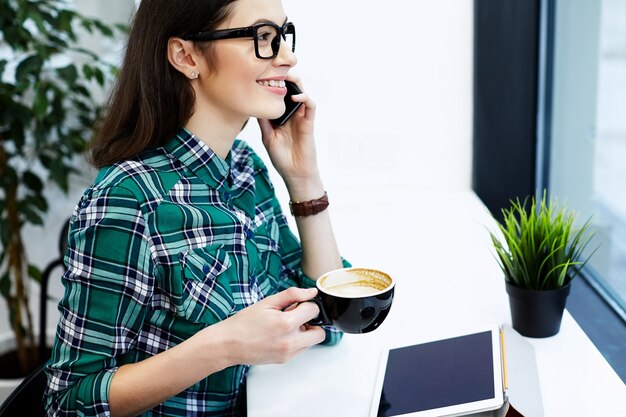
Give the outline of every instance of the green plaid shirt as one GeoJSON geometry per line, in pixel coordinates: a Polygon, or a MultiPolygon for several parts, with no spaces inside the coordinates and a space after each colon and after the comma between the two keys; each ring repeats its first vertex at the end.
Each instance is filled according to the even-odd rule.
{"type": "MultiPolygon", "coordinates": [[[[93,186],[87,189],[72,215],[65,262],[68,269],[63,278],[65,293],[59,304],[60,318],[52,357],[46,367],[48,385],[45,394],[49,416],[92,416],[109,415],[108,395],[111,379],[119,366],[144,360],[182,342],[203,328],[225,319],[262,298],[293,286],[310,287],[316,284],[302,273],[300,244],[290,230],[277,200],[265,166],[257,155],[243,141],[236,141],[226,162],[214,154],[205,144],[183,129],[177,136],[164,146],[101,170],[93,186]]],[[[238,391],[249,367],[238,365],[213,374],[144,414],[150,416],[193,415],[216,416],[232,415],[238,391]]],[[[326,328],[326,345],[338,342],[342,334],[333,328],[326,328]]]]}

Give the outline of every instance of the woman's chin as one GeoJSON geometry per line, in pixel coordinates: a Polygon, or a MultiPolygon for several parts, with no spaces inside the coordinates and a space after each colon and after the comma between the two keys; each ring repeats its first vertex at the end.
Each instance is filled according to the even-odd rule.
{"type": "Polygon", "coordinates": [[[252,116],[258,119],[263,119],[272,120],[280,117],[286,110],[284,103],[279,103],[281,104],[269,107],[267,106],[263,109],[259,111],[250,113],[252,116]]]}
{"type": "Polygon", "coordinates": [[[281,106],[277,106],[270,111],[264,112],[265,113],[266,113],[264,118],[271,120],[278,118],[286,111],[286,107],[283,102],[281,106]]]}

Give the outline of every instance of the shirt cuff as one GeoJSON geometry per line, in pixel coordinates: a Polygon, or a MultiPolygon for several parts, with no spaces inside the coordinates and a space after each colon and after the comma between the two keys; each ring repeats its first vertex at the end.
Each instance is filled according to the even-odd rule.
{"type": "Polygon", "coordinates": [[[319,344],[322,345],[331,346],[337,344],[341,340],[343,336],[343,332],[339,330],[332,326],[321,326],[325,332],[325,340],[319,344]]]}
{"type": "Polygon", "coordinates": [[[89,417],[110,416],[109,395],[111,382],[114,374],[118,368],[114,368],[106,369],[94,374],[88,375],[83,378],[75,385],[64,392],[59,393],[59,397],[54,398],[54,394],[47,402],[47,415],[62,416],[78,415],[89,417]]]}

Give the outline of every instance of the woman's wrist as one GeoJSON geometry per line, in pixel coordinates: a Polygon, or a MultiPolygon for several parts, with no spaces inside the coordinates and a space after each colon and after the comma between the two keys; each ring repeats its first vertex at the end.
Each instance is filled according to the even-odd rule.
{"type": "Polygon", "coordinates": [[[308,201],[322,197],[325,192],[324,186],[320,176],[318,175],[312,177],[307,177],[293,178],[285,181],[290,198],[291,201],[296,202],[308,201]]]}
{"type": "Polygon", "coordinates": [[[213,373],[238,364],[234,362],[232,352],[234,344],[224,325],[220,322],[206,328],[192,337],[198,338],[197,351],[198,357],[202,359],[202,363],[207,364],[208,368],[207,370],[213,373]]]}

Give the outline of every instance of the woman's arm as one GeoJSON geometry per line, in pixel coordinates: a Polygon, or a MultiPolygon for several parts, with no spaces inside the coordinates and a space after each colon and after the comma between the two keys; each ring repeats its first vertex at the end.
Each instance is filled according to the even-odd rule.
{"type": "MultiPolygon", "coordinates": [[[[332,227],[328,208],[317,214],[309,216],[299,216],[295,217],[302,248],[302,269],[303,273],[314,279],[331,270],[341,268],[342,263],[332,227]]],[[[291,201],[298,202],[307,201],[323,197],[325,190],[321,179],[318,175],[316,178],[300,179],[288,185],[288,189],[291,201]]]]}
{"type": "Polygon", "coordinates": [[[229,366],[240,364],[283,363],[299,353],[324,340],[325,334],[320,327],[302,326],[317,315],[320,310],[312,303],[302,303],[316,295],[316,289],[291,288],[282,292],[264,299],[224,321],[208,327],[175,347],[140,362],[120,367],[114,375],[110,387],[109,402],[112,417],[137,415],[163,402],[204,378],[229,366]],[[282,311],[295,303],[301,303],[295,308],[288,311],[282,311]]]}
{"type": "MultiPolygon", "coordinates": [[[[315,104],[307,94],[300,94],[292,96],[292,100],[304,103],[290,121],[280,128],[275,128],[266,120],[259,120],[263,138],[263,142],[274,166],[285,182],[290,196],[291,201],[298,202],[308,201],[322,197],[325,191],[318,169],[314,137],[315,104]]],[[[327,271],[343,267],[330,219],[329,210],[327,209],[317,214],[303,217],[295,217],[302,246],[302,266],[303,274],[315,279],[327,271]]],[[[296,82],[302,88],[299,81],[291,76],[290,80],[296,82]]]]}
{"type": "Polygon", "coordinates": [[[109,405],[111,416],[134,416],[146,411],[174,396],[205,377],[229,366],[224,345],[217,336],[215,326],[211,326],[195,335],[186,341],[161,353],[137,363],[121,366],[115,373],[112,379],[109,392],[109,405]]]}

